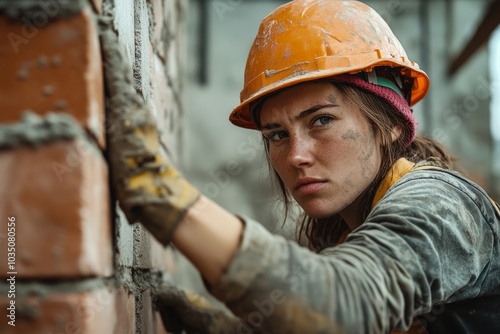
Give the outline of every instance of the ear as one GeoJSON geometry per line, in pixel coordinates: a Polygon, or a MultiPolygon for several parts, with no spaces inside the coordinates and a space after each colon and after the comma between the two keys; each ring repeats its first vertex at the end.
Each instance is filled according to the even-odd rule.
{"type": "Polygon", "coordinates": [[[401,135],[402,134],[402,130],[401,127],[397,126],[396,126],[392,128],[391,133],[391,138],[392,142],[396,141],[401,135]]]}

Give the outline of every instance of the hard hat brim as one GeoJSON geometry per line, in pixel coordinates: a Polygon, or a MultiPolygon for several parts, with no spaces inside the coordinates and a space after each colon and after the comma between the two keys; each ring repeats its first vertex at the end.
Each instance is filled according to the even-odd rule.
{"type": "Polygon", "coordinates": [[[426,94],[430,85],[430,80],[426,73],[418,69],[418,65],[413,62],[413,68],[409,68],[404,62],[399,62],[396,60],[377,60],[367,65],[366,63],[358,67],[339,67],[334,69],[330,68],[322,70],[310,71],[299,67],[286,77],[276,80],[274,77],[271,84],[266,84],[266,81],[273,75],[269,73],[263,73],[249,82],[242,92],[242,96],[249,85],[260,85],[261,89],[252,89],[257,92],[242,101],[231,113],[229,117],[230,122],[235,125],[243,128],[252,129],[258,129],[252,118],[250,107],[252,103],[264,97],[269,94],[297,84],[331,77],[342,74],[354,74],[363,71],[369,72],[375,67],[381,66],[400,67],[403,74],[414,79],[411,95],[410,106],[414,105],[422,99],[426,94]]]}

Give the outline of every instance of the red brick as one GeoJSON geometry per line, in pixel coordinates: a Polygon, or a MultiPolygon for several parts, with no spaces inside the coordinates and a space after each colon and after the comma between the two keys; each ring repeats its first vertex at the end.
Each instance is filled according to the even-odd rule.
{"type": "MultiPolygon", "coordinates": [[[[19,147],[15,149],[0,151],[0,175],[4,176],[0,185],[0,192],[2,196],[0,203],[0,217],[4,220],[0,225],[0,236],[7,233],[7,217],[16,216],[16,270],[20,278],[55,278],[85,276],[107,276],[112,274],[112,247],[108,176],[106,163],[98,150],[88,142],[80,139],[71,141],[59,141],[35,147],[19,147]]],[[[0,275],[4,276],[8,270],[6,261],[2,260],[0,264],[0,275]]],[[[6,259],[7,247],[0,247],[0,258],[6,259]]]]}
{"type": "Polygon", "coordinates": [[[104,111],[103,102],[104,98],[102,64],[97,29],[89,8],[85,8],[81,13],[75,16],[53,20],[43,25],[43,20],[38,21],[39,27],[8,19],[4,17],[0,17],[0,88],[0,123],[17,122],[25,110],[32,110],[41,115],[45,115],[50,111],[66,112],[71,114],[97,137],[100,145],[104,147],[104,111]]]}
{"type": "Polygon", "coordinates": [[[92,334],[96,333],[111,334],[135,334],[135,307],[134,296],[123,289],[111,291],[104,289],[94,291],[67,293],[53,293],[42,296],[16,296],[16,318],[15,327],[8,325],[6,314],[9,301],[6,296],[0,296],[0,305],[2,317],[0,324],[0,332],[4,334],[25,333],[47,333],[56,334],[69,333],[92,334]]]}

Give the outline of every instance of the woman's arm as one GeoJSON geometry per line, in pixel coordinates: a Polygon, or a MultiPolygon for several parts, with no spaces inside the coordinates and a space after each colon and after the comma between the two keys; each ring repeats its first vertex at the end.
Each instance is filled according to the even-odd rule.
{"type": "Polygon", "coordinates": [[[180,224],[174,232],[172,237],[172,241],[175,245],[197,268],[208,283],[212,285],[217,283],[228,266],[239,247],[243,231],[243,223],[235,216],[231,214],[209,199],[204,196],[202,196],[193,206],[189,208],[180,224]]]}
{"type": "MultiPolygon", "coordinates": [[[[321,255],[313,253],[295,243],[271,234],[257,223],[247,220],[244,231],[237,232],[232,229],[234,218],[213,220],[210,205],[199,211],[198,232],[191,232],[189,222],[183,225],[183,250],[203,271],[212,273],[209,279],[212,283],[211,292],[251,327],[269,332],[304,333],[344,332],[349,333],[378,333],[407,328],[415,315],[428,312],[434,303],[469,298],[485,293],[484,286],[494,286],[488,273],[493,267],[499,269],[498,250],[493,247],[494,238],[498,249],[498,231],[494,233],[477,204],[489,203],[486,198],[471,196],[443,180],[443,175],[438,172],[419,172],[422,177],[411,176],[391,190],[373,211],[367,222],[351,234],[345,244],[324,251],[321,255]],[[209,235],[218,235],[211,242],[209,235]],[[218,248],[222,254],[211,253],[218,248]]],[[[444,176],[448,182],[453,176],[444,176]]]]}

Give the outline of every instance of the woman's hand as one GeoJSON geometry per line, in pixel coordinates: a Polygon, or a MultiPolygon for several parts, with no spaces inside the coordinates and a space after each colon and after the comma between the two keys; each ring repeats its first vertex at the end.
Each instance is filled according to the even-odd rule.
{"type": "MultiPolygon", "coordinates": [[[[184,216],[186,212],[199,198],[199,192],[183,178],[173,166],[160,154],[159,133],[157,127],[157,123],[147,105],[134,89],[131,70],[122,60],[124,56],[117,40],[117,36],[109,29],[104,29],[101,33],[106,84],[109,97],[106,124],[108,147],[108,157],[114,189],[120,205],[130,223],[140,222],[162,243],[166,245],[170,242],[173,232],[184,216]]],[[[110,24],[104,19],[100,24],[110,24]]]]}
{"type": "Polygon", "coordinates": [[[242,325],[240,320],[228,312],[216,307],[203,297],[193,292],[182,290],[170,284],[164,283],[158,290],[155,296],[155,304],[161,314],[162,320],[166,330],[174,334],[186,333],[213,334],[230,334],[237,333],[238,326],[242,325]]]}

